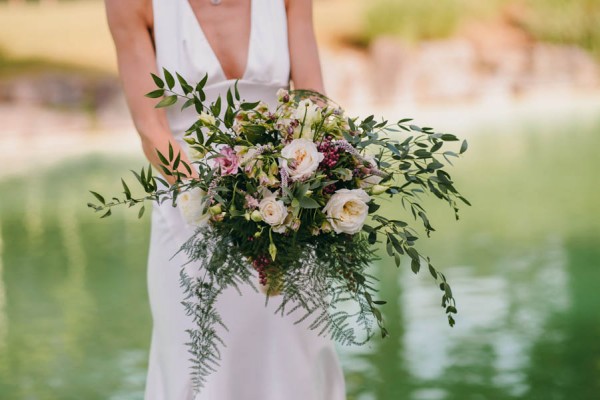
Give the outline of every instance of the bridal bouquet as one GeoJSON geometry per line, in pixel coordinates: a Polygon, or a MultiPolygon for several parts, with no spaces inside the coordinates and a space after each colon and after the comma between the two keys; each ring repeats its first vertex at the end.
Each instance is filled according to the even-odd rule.
{"type": "Polygon", "coordinates": [[[278,296],[278,313],[296,315],[313,329],[345,344],[364,344],[378,328],[383,336],[387,336],[379,306],[386,303],[376,298],[376,278],[368,272],[376,256],[377,245],[381,242],[398,267],[406,257],[414,274],[425,266],[442,292],[442,304],[450,324],[454,326],[455,301],[446,278],[414,246],[418,238],[417,225],[421,225],[428,236],[434,230],[420,201],[421,195],[430,194],[449,204],[456,214],[459,201],[469,204],[458,192],[444,164],[465,151],[468,145],[463,141],[455,152],[446,147],[459,139],[455,136],[412,125],[409,118],[392,123],[369,116],[365,119],[349,118],[333,102],[314,92],[279,90],[277,108],[270,108],[263,102],[247,102],[241,99],[236,85],[229,90],[225,98],[206,105],[203,89],[206,77],[193,88],[177,73],[175,77],[165,69],[163,79],[152,75],[158,88],[146,96],[162,99],[156,107],[168,107],[184,97],[183,109],[194,106],[199,118],[185,133],[191,164],[186,163],[171,147],[168,154],[158,153],[163,174],[175,178],[173,186],[153,174],[150,167],[135,174],[147,195],[136,199],[123,181],[124,197],[106,201],[102,195],[92,192],[100,203],[88,205],[107,216],[116,205],[141,205],[140,217],[146,200],[169,201],[178,206],[188,222],[197,228],[181,250],[202,273],[192,276],[181,268],[181,284],[188,296],[184,304],[196,327],[190,334],[190,350],[197,364],[194,373],[195,383],[200,386],[218,361],[220,340],[216,327],[222,323],[215,305],[218,296],[228,287],[248,284],[266,293],[266,299],[278,296]],[[394,209],[393,218],[379,209],[385,199],[394,209]]]}

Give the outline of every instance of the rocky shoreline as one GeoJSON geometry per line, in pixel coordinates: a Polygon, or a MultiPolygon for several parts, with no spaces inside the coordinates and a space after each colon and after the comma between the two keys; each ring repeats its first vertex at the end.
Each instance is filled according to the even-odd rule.
{"type": "MultiPolygon", "coordinates": [[[[576,47],[536,42],[519,30],[500,24],[495,27],[474,25],[463,30],[459,36],[450,39],[422,42],[412,46],[391,38],[382,37],[373,42],[367,49],[345,48],[321,48],[321,57],[328,95],[354,114],[389,110],[391,115],[402,109],[404,115],[412,116],[416,113],[427,116],[434,112],[444,116],[444,110],[471,109],[475,112],[505,108],[520,102],[553,102],[561,107],[563,103],[583,104],[596,103],[600,96],[600,65],[591,55],[576,47]]],[[[89,138],[96,132],[129,131],[133,130],[118,78],[109,74],[57,70],[32,74],[25,73],[0,78],[0,140],[12,137],[34,138],[46,134],[86,133],[89,138]]]]}

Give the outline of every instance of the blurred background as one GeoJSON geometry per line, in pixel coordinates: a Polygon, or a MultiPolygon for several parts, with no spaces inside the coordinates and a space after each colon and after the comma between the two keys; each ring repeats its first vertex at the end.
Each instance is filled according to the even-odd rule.
{"type": "MultiPolygon", "coordinates": [[[[315,20],[328,94],[355,115],[375,114],[397,119],[412,116],[418,123],[467,138],[471,148],[451,170],[459,188],[473,202],[456,223],[450,210],[432,201],[432,224],[437,230],[431,239],[421,239],[420,247],[449,278],[458,302],[457,327],[449,328],[439,304],[440,296],[426,272],[414,277],[407,262],[399,270],[387,259],[374,266],[381,279],[381,297],[389,301],[384,310],[391,337],[357,348],[340,348],[350,400],[599,399],[600,388],[600,118],[600,0],[315,0],[315,20]]],[[[95,0],[0,0],[0,299],[0,399],[142,399],[151,327],[145,276],[149,220],[121,210],[105,221],[86,208],[90,189],[105,193],[121,192],[119,178],[145,164],[119,85],[113,47],[106,24],[103,2],[95,0]]],[[[405,213],[397,204],[387,204],[390,212],[405,213]]]]}

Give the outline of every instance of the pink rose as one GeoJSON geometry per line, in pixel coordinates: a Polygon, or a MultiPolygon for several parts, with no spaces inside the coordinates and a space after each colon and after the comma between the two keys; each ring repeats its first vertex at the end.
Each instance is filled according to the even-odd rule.
{"type": "Polygon", "coordinates": [[[221,175],[228,175],[237,173],[239,166],[239,160],[235,151],[231,147],[227,146],[220,149],[220,156],[216,157],[215,160],[216,164],[220,167],[221,175]]]}

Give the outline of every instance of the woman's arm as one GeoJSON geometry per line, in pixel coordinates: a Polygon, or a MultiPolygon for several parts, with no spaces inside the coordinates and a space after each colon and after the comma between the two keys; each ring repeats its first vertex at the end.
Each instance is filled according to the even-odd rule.
{"type": "Polygon", "coordinates": [[[325,94],[324,86],[315,35],[313,26],[312,11],[312,0],[286,0],[287,17],[288,25],[288,42],[290,55],[291,77],[295,89],[309,89],[325,94]]]}
{"type": "MultiPolygon", "coordinates": [[[[150,31],[151,22],[151,0],[105,0],[106,8],[109,27],[116,47],[119,73],[127,102],[133,121],[141,139],[143,150],[148,160],[160,171],[161,163],[155,150],[167,155],[170,143],[173,147],[175,154],[180,151],[182,160],[189,163],[185,153],[173,137],[168,125],[165,110],[153,108],[157,100],[144,97],[144,94],[156,89],[150,74],[157,72],[155,52],[150,31]]],[[[168,175],[166,178],[171,184],[176,180],[168,175]]],[[[181,165],[180,172],[187,173],[181,165]]]]}

